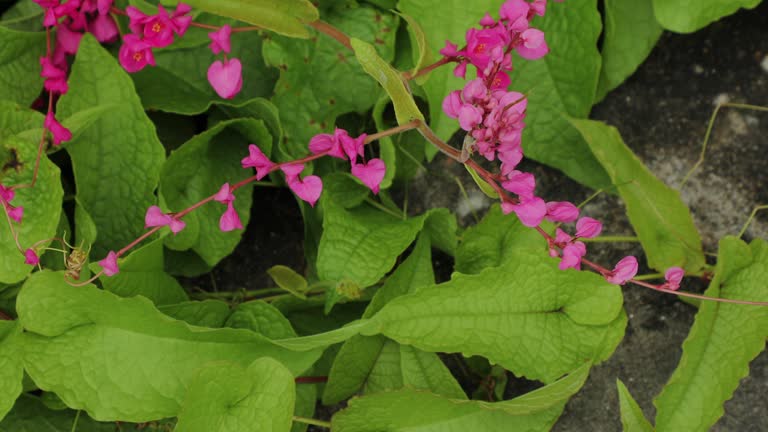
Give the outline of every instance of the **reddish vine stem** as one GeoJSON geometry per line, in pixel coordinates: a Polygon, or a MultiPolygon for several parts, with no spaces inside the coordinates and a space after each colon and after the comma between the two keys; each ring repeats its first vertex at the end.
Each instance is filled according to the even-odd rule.
{"type": "Polygon", "coordinates": [[[330,24],[320,20],[317,20],[306,24],[320,32],[325,34],[331,37],[347,48],[353,50],[349,36],[348,36],[343,32],[330,24]]]}
{"type": "Polygon", "coordinates": [[[416,74],[411,74],[413,73],[407,71],[402,73],[403,79],[410,80],[426,75],[439,67],[452,62],[452,60],[446,57],[444,57],[439,60],[423,68],[418,70],[416,74]]]}
{"type": "Polygon", "coordinates": [[[326,383],[328,381],[328,377],[326,376],[301,376],[303,377],[299,377],[295,378],[295,383],[300,384],[326,383]]]}
{"type": "Polygon", "coordinates": [[[14,318],[2,311],[0,311],[0,320],[11,321],[15,320],[14,319],[14,318]]]}

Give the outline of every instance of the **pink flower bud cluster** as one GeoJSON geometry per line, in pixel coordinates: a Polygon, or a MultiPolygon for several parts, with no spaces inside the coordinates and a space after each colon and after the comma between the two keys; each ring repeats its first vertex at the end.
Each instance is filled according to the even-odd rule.
{"type": "Polygon", "coordinates": [[[0,204],[3,208],[7,215],[14,221],[21,224],[23,218],[24,208],[21,206],[15,207],[9,203],[15,198],[15,192],[12,188],[4,186],[0,184],[0,204]]]}
{"type": "Polygon", "coordinates": [[[134,6],[127,6],[126,11],[130,21],[129,26],[132,33],[125,35],[118,56],[120,63],[126,71],[131,73],[140,71],[148,64],[154,66],[155,61],[152,49],[165,47],[174,42],[174,35],[183,36],[192,22],[192,17],[188,14],[192,11],[190,6],[180,2],[173,13],[169,14],[162,5],[158,5],[158,15],[146,15],[134,6]]]}
{"type": "MultiPolygon", "coordinates": [[[[323,185],[320,177],[312,175],[303,177],[299,176],[306,166],[301,163],[290,163],[281,165],[280,169],[285,175],[286,182],[291,190],[301,199],[314,206],[321,195],[323,185]]],[[[260,180],[272,171],[276,166],[260,149],[257,145],[251,144],[249,147],[249,156],[242,159],[241,164],[243,168],[255,168],[257,173],[255,179],[260,180]]]]}
{"type": "Polygon", "coordinates": [[[386,173],[386,167],[382,159],[374,158],[366,162],[364,156],[364,147],[367,136],[368,135],[364,134],[356,138],[350,137],[347,131],[337,128],[333,134],[319,134],[315,136],[310,140],[309,147],[310,151],[314,154],[326,153],[330,156],[344,160],[349,160],[351,164],[351,174],[356,177],[375,194],[379,193],[381,183],[386,173]],[[359,157],[362,162],[357,162],[359,157]]]}

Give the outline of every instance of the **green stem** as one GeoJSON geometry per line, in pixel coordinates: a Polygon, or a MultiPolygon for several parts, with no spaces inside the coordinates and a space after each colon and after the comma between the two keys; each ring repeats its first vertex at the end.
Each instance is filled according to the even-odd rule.
{"type": "Polygon", "coordinates": [[[760,205],[756,207],[755,207],[751,213],[751,214],[747,221],[739,232],[738,235],[739,238],[743,236],[746,231],[758,212],[762,210],[768,209],[768,205],[760,205]]]}
{"type": "Polygon", "coordinates": [[[639,281],[647,280],[660,279],[664,277],[664,274],[660,273],[654,273],[650,274],[647,274],[635,276],[633,279],[636,280],[641,280],[639,281]]]}
{"type": "Polygon", "coordinates": [[[368,197],[366,197],[364,201],[370,205],[382,211],[399,219],[402,219],[402,214],[398,212],[396,212],[368,197]]]}
{"type": "Polygon", "coordinates": [[[74,420],[72,425],[71,432],[75,432],[77,428],[77,426],[79,419],[81,411],[82,410],[77,410],[76,416],[74,420]]]}
{"type": "Polygon", "coordinates": [[[331,422],[316,419],[297,416],[293,416],[293,421],[325,428],[331,429],[331,422]]]}
{"type": "Polygon", "coordinates": [[[601,236],[594,238],[579,238],[579,240],[588,243],[615,243],[628,242],[630,243],[639,242],[638,237],[634,236],[601,236]]]}

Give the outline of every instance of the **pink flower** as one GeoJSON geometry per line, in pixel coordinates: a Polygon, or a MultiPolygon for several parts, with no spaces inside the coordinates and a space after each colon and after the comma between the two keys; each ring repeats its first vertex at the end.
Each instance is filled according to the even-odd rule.
{"type": "Polygon", "coordinates": [[[592,218],[588,217],[583,217],[577,221],[576,228],[576,237],[589,238],[593,238],[599,235],[602,230],[602,223],[592,218]]]}
{"type": "Polygon", "coordinates": [[[683,278],[685,273],[683,269],[679,267],[670,267],[665,273],[665,278],[666,282],[661,287],[671,290],[677,290],[680,286],[680,284],[683,278]]]}
{"type": "Polygon", "coordinates": [[[9,217],[13,220],[18,223],[21,223],[23,218],[24,208],[21,206],[15,207],[8,204],[7,206],[6,204],[6,210],[9,217]]]}
{"type": "Polygon", "coordinates": [[[238,214],[233,205],[232,200],[227,203],[227,209],[222,215],[219,222],[219,226],[221,231],[226,232],[232,231],[236,229],[243,229],[243,227],[238,214]]]}
{"type": "Polygon", "coordinates": [[[638,268],[638,264],[637,259],[633,256],[626,256],[617,263],[612,272],[606,275],[606,280],[611,283],[621,285],[633,278],[637,274],[638,268]]]}
{"type": "Polygon", "coordinates": [[[143,41],[137,36],[133,34],[124,35],[123,44],[120,48],[118,56],[120,63],[127,72],[132,73],[140,71],[148,64],[153,66],[156,65],[151,45],[143,41]]]}
{"type": "Polygon", "coordinates": [[[158,206],[150,206],[145,215],[145,228],[161,226],[168,226],[173,233],[176,234],[184,229],[186,225],[183,221],[176,219],[172,216],[164,213],[158,206]]]}
{"type": "Polygon", "coordinates": [[[380,185],[386,173],[386,167],[384,163],[381,159],[376,158],[370,160],[366,163],[358,164],[353,164],[351,170],[352,175],[358,178],[367,186],[372,190],[374,194],[378,194],[380,189],[380,185]]]}
{"type": "Polygon", "coordinates": [[[107,14],[100,14],[88,23],[88,31],[94,35],[99,42],[106,43],[116,41],[119,35],[119,30],[113,18],[107,14]]]}
{"type": "Polygon", "coordinates": [[[242,87],[242,66],[239,60],[235,58],[231,58],[223,61],[216,60],[209,68],[207,74],[208,80],[211,85],[219,96],[225,99],[230,99],[236,96],[240,91],[242,87]]]}
{"type": "Polygon", "coordinates": [[[312,175],[300,179],[299,175],[304,168],[304,164],[291,164],[282,166],[281,169],[285,174],[287,183],[290,189],[301,199],[307,202],[314,207],[322,192],[322,180],[317,176],[312,175]]]}
{"type": "Polygon", "coordinates": [[[145,21],[149,19],[149,16],[145,14],[140,10],[133,6],[127,6],[125,10],[127,15],[129,18],[129,28],[133,33],[138,35],[143,34],[145,21]]]}
{"type": "Polygon", "coordinates": [[[179,3],[171,17],[171,20],[174,30],[179,37],[183,36],[189,27],[192,21],[192,17],[188,15],[192,8],[188,5],[183,3],[179,3]]]}
{"type": "Polygon", "coordinates": [[[573,238],[568,234],[566,232],[559,228],[556,229],[555,243],[564,247],[564,245],[573,241],[573,238]]]}
{"type": "Polygon", "coordinates": [[[469,81],[465,86],[461,93],[462,99],[467,103],[475,103],[484,100],[487,96],[488,90],[485,85],[484,80],[480,78],[476,78],[476,79],[469,81]]]}
{"type": "Polygon", "coordinates": [[[113,4],[113,0],[97,0],[97,5],[98,11],[100,15],[104,15],[108,14],[110,9],[113,4]]]}
{"type": "Polygon", "coordinates": [[[528,227],[535,227],[539,225],[543,219],[546,213],[546,204],[540,197],[533,197],[531,198],[525,198],[521,199],[520,203],[515,205],[506,201],[502,203],[502,211],[506,214],[511,212],[515,212],[522,224],[528,227]]]}
{"type": "Polygon", "coordinates": [[[228,24],[223,26],[219,30],[209,33],[208,36],[212,41],[209,46],[209,47],[214,54],[218,54],[223,51],[228,54],[231,50],[230,39],[231,32],[231,28],[228,24]]]}
{"type": "Polygon", "coordinates": [[[455,57],[459,55],[460,54],[458,50],[457,49],[457,45],[456,45],[452,43],[448,40],[446,40],[445,47],[440,50],[439,53],[444,56],[449,57],[455,57]]]}
{"type": "Polygon", "coordinates": [[[453,71],[454,76],[461,78],[465,78],[466,74],[467,63],[466,61],[462,61],[457,64],[453,71]]]}
{"type": "Polygon", "coordinates": [[[544,37],[544,33],[540,30],[536,29],[526,29],[521,35],[523,42],[515,48],[519,55],[524,58],[530,60],[535,60],[540,58],[547,54],[549,50],[544,37]]]}
{"type": "Polygon", "coordinates": [[[498,71],[494,77],[491,83],[491,90],[505,90],[511,83],[511,79],[507,73],[503,71],[498,71]]]}
{"type": "Polygon", "coordinates": [[[214,200],[223,204],[227,204],[234,201],[235,197],[229,184],[230,183],[226,183],[221,186],[219,191],[214,195],[214,200]]]}
{"type": "Polygon", "coordinates": [[[483,110],[475,106],[468,104],[463,104],[458,111],[458,115],[459,123],[461,128],[466,131],[470,131],[481,123],[483,118],[483,110]]]}
{"type": "Polygon", "coordinates": [[[346,131],[342,129],[336,128],[333,135],[329,134],[320,134],[316,135],[310,140],[309,147],[310,151],[314,154],[318,154],[328,152],[328,155],[337,158],[345,160],[348,158],[347,157],[342,146],[341,137],[349,137],[346,131]]]}
{"type": "Polygon", "coordinates": [[[73,30],[66,24],[62,24],[57,27],[56,39],[57,45],[61,47],[66,54],[74,54],[78,51],[79,44],[82,38],[83,34],[73,30]]]}
{"type": "Polygon", "coordinates": [[[260,180],[269,173],[275,164],[261,151],[259,147],[254,144],[250,144],[248,148],[249,150],[249,155],[241,160],[241,164],[243,168],[247,168],[252,167],[256,169],[257,173],[257,180],[260,180]]]}
{"type": "Polygon", "coordinates": [[[0,203],[5,204],[5,203],[9,203],[13,200],[15,196],[15,192],[14,191],[11,187],[7,187],[7,188],[0,184],[0,203]]]}
{"type": "Polygon", "coordinates": [[[114,251],[110,251],[107,256],[107,257],[97,263],[102,267],[103,271],[106,276],[112,276],[120,272],[119,271],[117,260],[117,255],[114,251]]]}
{"type": "Polygon", "coordinates": [[[153,47],[160,48],[165,47],[173,43],[174,35],[174,27],[169,15],[162,5],[158,5],[158,14],[156,15],[147,17],[143,19],[143,32],[144,40],[153,47]]]}
{"type": "Polygon", "coordinates": [[[581,260],[586,254],[586,245],[582,242],[577,241],[575,242],[569,243],[563,248],[561,261],[559,265],[560,270],[571,268],[578,270],[581,270],[581,260]]]}
{"type": "MultiPolygon", "coordinates": [[[[535,186],[535,177],[530,173],[526,173],[514,170],[509,173],[507,181],[502,182],[502,187],[508,191],[516,194],[524,198],[528,198],[533,197],[535,186]]],[[[546,207],[545,212],[546,214],[546,207]]]]}
{"type": "Polygon", "coordinates": [[[46,116],[44,123],[44,127],[50,131],[53,137],[53,142],[54,146],[57,146],[64,142],[71,140],[72,136],[71,132],[57,121],[53,113],[54,112],[49,112],[46,116]]]}
{"type": "Polygon", "coordinates": [[[575,221],[579,215],[579,209],[572,203],[566,201],[562,202],[549,202],[546,204],[547,208],[547,219],[553,222],[562,222],[566,223],[575,221]]]}
{"type": "Polygon", "coordinates": [[[350,137],[346,131],[342,130],[336,134],[341,144],[342,149],[354,166],[358,156],[362,157],[364,154],[364,147],[367,134],[363,134],[355,138],[350,137]]]}
{"type": "Polygon", "coordinates": [[[478,22],[482,26],[488,27],[492,26],[496,24],[496,21],[492,18],[490,14],[486,12],[485,16],[478,22]]]}
{"type": "Polygon", "coordinates": [[[443,111],[451,118],[458,118],[459,110],[463,104],[461,97],[461,91],[457,90],[448,94],[445,98],[442,104],[443,111]]]}
{"type": "Polygon", "coordinates": [[[500,7],[500,17],[504,20],[508,21],[512,26],[511,30],[520,30],[520,26],[524,23],[525,27],[522,29],[527,28],[528,21],[527,17],[530,9],[530,4],[524,0],[508,0],[500,7]]]}
{"type": "Polygon", "coordinates": [[[32,266],[39,264],[39,258],[35,251],[34,250],[30,248],[25,251],[24,256],[25,254],[25,259],[24,263],[30,265],[34,265],[32,266]]]}
{"type": "Polygon", "coordinates": [[[55,10],[60,4],[60,0],[32,0],[44,9],[44,18],[43,23],[45,27],[51,27],[57,25],[57,16],[55,10]]]}
{"type": "MultiPolygon", "coordinates": [[[[44,85],[45,89],[53,93],[60,94],[65,94],[68,90],[66,71],[57,67],[46,57],[41,57],[40,62],[42,69],[40,75],[45,78],[44,85]]],[[[62,26],[63,29],[66,26],[62,26]]]]}
{"type": "Polygon", "coordinates": [[[497,48],[503,47],[508,41],[504,29],[497,27],[479,30],[473,29],[469,29],[466,35],[467,45],[466,52],[466,56],[469,61],[480,70],[484,70],[492,59],[493,51],[497,48]]]}
{"type": "Polygon", "coordinates": [[[503,176],[509,176],[513,172],[515,167],[519,164],[523,157],[523,153],[521,148],[518,145],[507,150],[500,150],[498,153],[498,157],[501,164],[501,172],[503,176]]]}

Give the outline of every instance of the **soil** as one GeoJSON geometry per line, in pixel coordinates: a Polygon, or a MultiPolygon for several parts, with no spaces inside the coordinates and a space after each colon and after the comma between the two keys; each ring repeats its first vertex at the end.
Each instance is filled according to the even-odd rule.
{"type": "MultiPolygon", "coordinates": [[[[633,76],[595,107],[591,116],[618,128],[628,146],[667,184],[678,188],[684,175],[697,160],[710,117],[716,105],[725,101],[768,105],[768,2],[753,10],[741,12],[690,35],[665,33],[648,59],[633,76]]],[[[696,308],[673,297],[633,286],[623,288],[629,322],[624,340],[609,360],[593,369],[584,388],[568,404],[554,431],[621,431],[616,384],[618,378],[624,382],[650,420],[656,415],[652,400],[658,394],[679,362],[682,344],[694,320],[696,308]]],[[[755,206],[768,203],[768,174],[764,156],[768,147],[768,113],[728,108],[722,109],[715,123],[704,164],[681,191],[683,200],[690,206],[707,252],[717,252],[717,240],[727,234],[737,234],[755,206]]],[[[206,289],[230,290],[260,288],[272,285],[264,271],[277,263],[300,269],[304,264],[301,242],[301,217],[291,195],[286,190],[256,189],[252,217],[243,241],[234,253],[215,268],[211,278],[199,278],[190,282],[206,289]]],[[[415,214],[434,207],[449,207],[459,215],[462,226],[470,225],[491,203],[474,186],[463,168],[438,156],[409,187],[409,210],[415,214]],[[452,176],[458,176],[468,191],[465,198],[452,176]]],[[[768,398],[768,356],[764,353],[751,363],[751,372],[725,406],[725,414],[712,431],[768,431],[765,403],[768,398]]],[[[563,199],[579,202],[593,193],[554,170],[529,161],[523,169],[537,174],[538,194],[550,200],[563,199]]],[[[632,231],[619,198],[604,193],[585,207],[585,213],[604,221],[606,234],[631,235],[632,231]]],[[[591,258],[608,266],[627,254],[643,255],[638,244],[604,244],[590,248],[591,258]]],[[[768,237],[768,211],[755,219],[744,238],[768,237]]],[[[440,255],[435,263],[444,277],[450,276],[450,258],[440,255]]],[[[516,392],[532,388],[529,382],[512,379],[508,387],[516,392]]],[[[687,281],[682,289],[701,292],[705,288],[704,283],[687,281]]]]}

